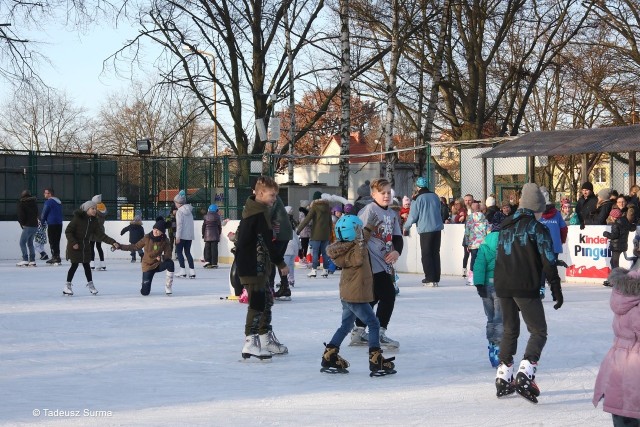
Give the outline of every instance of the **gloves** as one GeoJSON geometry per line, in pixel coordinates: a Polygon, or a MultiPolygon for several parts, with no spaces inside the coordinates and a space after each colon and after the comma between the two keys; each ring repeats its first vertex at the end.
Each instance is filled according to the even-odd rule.
{"type": "Polygon", "coordinates": [[[479,285],[475,285],[478,295],[482,298],[486,298],[488,297],[488,293],[487,288],[484,284],[477,284],[479,285]]]}
{"type": "Polygon", "coordinates": [[[554,309],[556,310],[560,308],[563,304],[563,296],[562,291],[560,285],[556,285],[558,286],[551,286],[552,297],[555,302],[556,300],[556,304],[554,305],[554,309]]]}
{"type": "Polygon", "coordinates": [[[580,224],[580,230],[584,230],[585,226],[584,224],[580,224]]]}

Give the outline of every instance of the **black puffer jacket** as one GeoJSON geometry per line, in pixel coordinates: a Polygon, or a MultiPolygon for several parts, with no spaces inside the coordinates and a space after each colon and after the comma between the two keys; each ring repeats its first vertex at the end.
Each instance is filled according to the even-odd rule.
{"type": "Polygon", "coordinates": [[[21,198],[20,197],[17,207],[17,213],[18,221],[22,227],[38,227],[38,209],[35,196],[26,196],[21,198]]]}
{"type": "Polygon", "coordinates": [[[73,263],[87,263],[91,261],[91,241],[98,241],[106,243],[110,245],[116,241],[104,233],[104,228],[96,217],[89,216],[84,210],[75,210],[74,216],[65,229],[65,235],[67,240],[66,255],[66,259],[73,263]],[[74,244],[78,244],[78,249],[73,248],[74,244]]]}
{"type": "Polygon", "coordinates": [[[603,232],[603,236],[609,238],[609,247],[612,251],[621,252],[626,252],[628,248],[628,239],[631,228],[630,224],[625,216],[622,216],[615,221],[615,222],[611,224],[611,232],[607,231],[603,232]]]}

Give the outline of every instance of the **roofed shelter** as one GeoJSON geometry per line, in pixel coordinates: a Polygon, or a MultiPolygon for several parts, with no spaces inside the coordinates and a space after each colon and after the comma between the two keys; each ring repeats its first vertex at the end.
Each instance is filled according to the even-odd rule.
{"type": "Polygon", "coordinates": [[[581,177],[588,177],[587,154],[625,152],[629,153],[629,185],[636,185],[636,153],[640,148],[640,125],[629,126],[563,130],[530,132],[510,141],[501,144],[482,154],[483,179],[484,197],[487,196],[486,184],[487,180],[487,158],[527,157],[529,182],[535,182],[535,156],[582,155],[581,177]]]}

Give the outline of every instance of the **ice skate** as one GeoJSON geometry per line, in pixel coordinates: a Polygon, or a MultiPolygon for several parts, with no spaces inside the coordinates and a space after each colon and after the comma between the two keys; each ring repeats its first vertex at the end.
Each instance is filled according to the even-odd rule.
{"type": "Polygon", "coordinates": [[[186,272],[184,268],[181,268],[180,270],[175,276],[179,278],[186,278],[187,276],[186,272]]]}
{"type": "Polygon", "coordinates": [[[497,392],[496,395],[499,398],[513,394],[515,391],[515,387],[513,381],[513,364],[511,363],[507,365],[503,361],[498,365],[495,382],[497,392]]]}
{"type": "Polygon", "coordinates": [[[30,261],[28,264],[29,267],[36,267],[36,265],[37,265],[35,261],[30,261]]]}
{"type": "Polygon", "coordinates": [[[493,368],[497,368],[500,364],[499,359],[499,346],[493,342],[489,342],[488,350],[488,355],[490,363],[493,368]]]}
{"type": "Polygon", "coordinates": [[[195,270],[190,268],[189,271],[189,279],[195,279],[196,277],[195,270]]]}
{"type": "Polygon", "coordinates": [[[49,258],[47,254],[45,253],[47,252],[41,252],[40,260],[48,260],[49,258]]]}
{"type": "Polygon", "coordinates": [[[166,273],[165,288],[165,294],[168,295],[172,295],[172,288],[174,272],[168,272],[166,273]]]}
{"type": "Polygon", "coordinates": [[[386,335],[386,328],[381,327],[380,330],[380,334],[379,336],[381,348],[382,347],[392,350],[395,350],[399,348],[399,342],[395,340],[392,339],[386,335]]]}
{"type": "Polygon", "coordinates": [[[465,278],[467,277],[467,268],[463,268],[463,270],[462,277],[465,278]]]}
{"type": "Polygon", "coordinates": [[[49,260],[45,263],[49,265],[53,265],[57,266],[61,265],[61,259],[57,256],[51,256],[53,257],[49,260]]]}
{"type": "Polygon", "coordinates": [[[543,300],[544,300],[545,296],[545,287],[541,287],[539,292],[540,296],[540,299],[543,300]]]}
{"type": "Polygon", "coordinates": [[[279,301],[291,301],[291,291],[289,287],[288,283],[281,283],[280,287],[278,289],[274,294],[274,298],[279,301]]]}
{"type": "Polygon", "coordinates": [[[466,285],[469,286],[474,286],[473,277],[473,271],[469,271],[467,277],[467,281],[466,285]]]}
{"type": "Polygon", "coordinates": [[[90,269],[93,270],[95,269],[95,265],[94,261],[90,261],[90,269]]]}
{"type": "Polygon", "coordinates": [[[267,351],[272,354],[279,355],[288,354],[288,348],[284,345],[279,342],[273,331],[270,331],[265,334],[259,335],[260,345],[261,349],[267,351]]]}
{"type": "Polygon", "coordinates": [[[66,282],[65,286],[63,290],[63,295],[73,296],[72,284],[71,282],[66,282]]]}
{"type": "Polygon", "coordinates": [[[21,267],[27,267],[29,264],[29,262],[25,260],[23,261],[21,261],[16,264],[16,266],[21,267]]]}
{"type": "Polygon", "coordinates": [[[307,277],[314,278],[317,276],[317,270],[314,268],[312,268],[310,272],[307,275],[307,277]]]}
{"type": "Polygon", "coordinates": [[[533,403],[539,403],[537,398],[540,394],[540,390],[535,382],[535,374],[537,370],[537,363],[533,363],[528,360],[523,359],[520,364],[515,382],[515,391],[524,398],[533,403]]]}
{"type": "Polygon", "coordinates": [[[327,346],[325,343],[325,350],[321,362],[321,366],[320,372],[328,373],[332,374],[341,373],[348,373],[349,362],[342,358],[339,354],[339,347],[334,346],[330,344],[327,346]]]}
{"type": "Polygon", "coordinates": [[[96,270],[99,271],[106,271],[106,263],[103,261],[97,261],[96,264],[96,270]]]}
{"type": "Polygon", "coordinates": [[[246,335],[244,345],[242,351],[242,359],[248,359],[254,357],[261,360],[267,359],[271,359],[272,355],[268,351],[261,349],[259,336],[257,334],[253,335],[246,335]]]}
{"type": "Polygon", "coordinates": [[[382,356],[382,350],[379,348],[371,348],[369,351],[369,361],[370,375],[371,377],[378,376],[383,376],[397,373],[394,362],[395,356],[387,359],[382,356]]]}
{"type": "Polygon", "coordinates": [[[136,259],[134,258],[132,258],[130,262],[132,263],[136,263],[136,259]]]}
{"type": "Polygon", "coordinates": [[[364,346],[368,345],[368,335],[365,331],[365,327],[357,327],[357,326],[352,329],[351,334],[351,338],[349,346],[364,346]]]}
{"type": "Polygon", "coordinates": [[[98,294],[98,290],[95,287],[92,281],[89,281],[86,285],[87,288],[89,289],[90,293],[94,295],[98,294]]]}
{"type": "Polygon", "coordinates": [[[323,269],[321,275],[321,277],[326,278],[328,278],[329,273],[327,269],[323,269]]]}
{"type": "Polygon", "coordinates": [[[295,286],[295,281],[289,281],[288,284],[290,288],[295,286]]]}

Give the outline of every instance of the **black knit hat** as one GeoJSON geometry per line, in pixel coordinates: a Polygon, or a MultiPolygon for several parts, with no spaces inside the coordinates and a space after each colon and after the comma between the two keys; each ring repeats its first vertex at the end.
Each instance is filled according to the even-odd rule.
{"type": "Polygon", "coordinates": [[[588,182],[583,183],[581,189],[586,189],[591,191],[592,193],[594,189],[593,187],[593,184],[591,182],[587,181],[588,182]]]}
{"type": "Polygon", "coordinates": [[[166,231],[166,223],[163,217],[158,217],[153,227],[153,228],[157,229],[163,233],[163,235],[166,231]]]}

